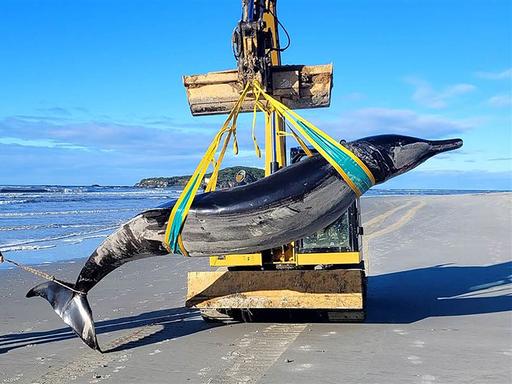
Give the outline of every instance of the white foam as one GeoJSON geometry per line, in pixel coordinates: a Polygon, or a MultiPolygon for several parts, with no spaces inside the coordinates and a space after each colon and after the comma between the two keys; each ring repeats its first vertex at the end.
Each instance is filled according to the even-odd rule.
{"type": "Polygon", "coordinates": [[[119,208],[117,209],[105,209],[83,210],[56,211],[32,212],[14,212],[0,213],[0,218],[19,217],[41,216],[52,215],[72,215],[87,214],[108,213],[126,211],[135,211],[139,208],[119,208]]]}
{"type": "Polygon", "coordinates": [[[26,203],[32,201],[30,200],[0,200],[0,205],[15,204],[21,204],[26,203]]]}
{"type": "Polygon", "coordinates": [[[51,223],[49,224],[42,224],[28,225],[10,226],[0,227],[0,232],[19,231],[27,230],[50,229],[54,228],[58,229],[63,228],[78,228],[97,227],[100,225],[96,224],[57,224],[51,223]]]}
{"type": "Polygon", "coordinates": [[[52,248],[56,247],[56,245],[55,244],[51,244],[49,245],[28,245],[14,246],[2,247],[1,250],[3,252],[22,251],[31,250],[38,250],[52,248]]]}
{"type": "Polygon", "coordinates": [[[30,239],[22,242],[2,245],[0,249],[3,251],[14,250],[10,248],[23,246],[36,243],[41,243],[45,242],[76,238],[80,239],[80,238],[84,239],[98,237],[105,237],[105,234],[100,234],[101,232],[110,231],[118,227],[116,226],[118,225],[112,226],[103,227],[99,229],[91,231],[78,232],[56,236],[49,237],[38,239],[30,239]]]}

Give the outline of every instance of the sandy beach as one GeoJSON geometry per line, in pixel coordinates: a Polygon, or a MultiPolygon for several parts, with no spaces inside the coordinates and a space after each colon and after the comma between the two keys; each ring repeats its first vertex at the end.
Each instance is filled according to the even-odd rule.
{"type": "MultiPolygon", "coordinates": [[[[469,195],[372,197],[362,199],[363,222],[365,229],[364,248],[368,266],[368,319],[360,324],[320,323],[279,324],[269,323],[239,323],[224,325],[205,323],[196,311],[184,308],[187,271],[209,270],[208,260],[177,257],[158,257],[130,263],[105,278],[89,295],[100,344],[106,352],[101,354],[86,347],[56,315],[46,301],[38,298],[26,299],[24,294],[40,280],[24,271],[0,270],[0,383],[348,383],[412,383],[425,384],[448,383],[508,383],[512,381],[512,286],[511,193],[469,195]]],[[[65,280],[74,281],[85,260],[80,259],[70,262],[49,264],[40,268],[65,280]]]]}

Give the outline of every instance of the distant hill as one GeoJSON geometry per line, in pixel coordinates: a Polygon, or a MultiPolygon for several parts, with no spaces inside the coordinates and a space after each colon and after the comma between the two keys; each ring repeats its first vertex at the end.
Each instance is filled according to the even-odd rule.
{"type": "MultiPolygon", "coordinates": [[[[241,184],[234,178],[239,171],[245,171],[245,178],[242,184],[245,184],[253,182],[264,177],[264,170],[259,168],[238,166],[230,167],[220,170],[219,173],[217,185],[217,189],[221,189],[230,188],[241,184]]],[[[135,187],[144,188],[166,188],[170,187],[183,188],[191,177],[191,175],[187,175],[183,176],[161,177],[145,178],[135,184],[135,187]]],[[[208,180],[211,176],[211,172],[205,176],[205,180],[208,180]]]]}

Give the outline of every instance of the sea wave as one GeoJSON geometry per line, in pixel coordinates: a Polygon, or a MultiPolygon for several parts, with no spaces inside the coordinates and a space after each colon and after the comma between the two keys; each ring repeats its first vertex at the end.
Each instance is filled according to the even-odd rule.
{"type": "MultiPolygon", "coordinates": [[[[56,224],[50,223],[52,224],[38,224],[30,225],[8,226],[0,226],[0,232],[23,231],[31,230],[50,229],[55,229],[78,228],[83,228],[98,227],[102,226],[98,223],[92,224],[56,224]]],[[[118,223],[121,224],[121,222],[118,223]]]]}
{"type": "Polygon", "coordinates": [[[117,209],[102,209],[80,210],[56,211],[27,212],[6,212],[0,213],[0,218],[21,217],[39,216],[60,215],[69,215],[90,214],[109,213],[118,212],[139,211],[139,208],[119,208],[117,209]]]}
{"type": "Polygon", "coordinates": [[[0,200],[0,205],[17,204],[21,204],[30,202],[32,200],[26,199],[20,200],[16,199],[14,200],[0,200]]]}
{"type": "Polygon", "coordinates": [[[5,252],[13,251],[13,256],[23,262],[33,263],[42,259],[56,261],[95,247],[124,222],[142,211],[156,207],[178,196],[181,190],[173,189],[140,189],[131,187],[67,186],[28,186],[0,185],[0,251],[5,252]]]}
{"type": "Polygon", "coordinates": [[[47,245],[26,245],[14,246],[16,245],[1,248],[2,252],[25,251],[30,250],[38,250],[45,249],[54,248],[57,246],[54,244],[49,244],[47,245]]]}
{"type": "Polygon", "coordinates": [[[126,203],[132,201],[147,201],[158,200],[165,201],[177,198],[179,194],[170,194],[166,195],[156,194],[147,194],[127,193],[124,192],[120,193],[103,193],[75,194],[71,196],[64,194],[57,194],[35,195],[28,196],[24,195],[12,196],[0,196],[0,206],[25,205],[31,204],[32,205],[48,203],[78,203],[85,204],[97,202],[107,202],[114,203],[121,202],[126,203]]]}
{"type": "Polygon", "coordinates": [[[99,234],[102,232],[111,231],[119,226],[115,225],[113,226],[108,226],[98,229],[90,231],[78,232],[71,233],[55,236],[51,236],[43,238],[34,239],[30,239],[20,242],[8,244],[4,244],[0,245],[0,250],[5,251],[13,247],[17,247],[34,244],[67,239],[74,238],[85,238],[93,235],[96,237],[106,236],[108,234],[99,234]]]}
{"type": "Polygon", "coordinates": [[[98,238],[105,238],[109,235],[107,234],[95,234],[97,235],[92,235],[74,238],[67,239],[61,240],[64,242],[71,244],[78,244],[86,240],[98,238]]]}
{"type": "Polygon", "coordinates": [[[117,186],[92,187],[80,186],[12,186],[0,185],[0,194],[12,194],[14,193],[19,194],[23,193],[28,194],[33,194],[37,193],[44,194],[53,193],[70,194],[115,193],[125,193],[148,194],[154,194],[173,193],[182,189],[176,188],[158,188],[150,189],[129,187],[127,186],[123,187],[117,186]]]}

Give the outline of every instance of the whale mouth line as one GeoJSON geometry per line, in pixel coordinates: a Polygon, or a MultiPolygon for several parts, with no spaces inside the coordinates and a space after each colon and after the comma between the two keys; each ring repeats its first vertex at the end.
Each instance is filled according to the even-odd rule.
{"type": "Polygon", "coordinates": [[[436,154],[453,150],[461,148],[463,145],[463,140],[459,138],[458,138],[453,139],[429,141],[430,146],[431,145],[432,149],[436,154]]]}

